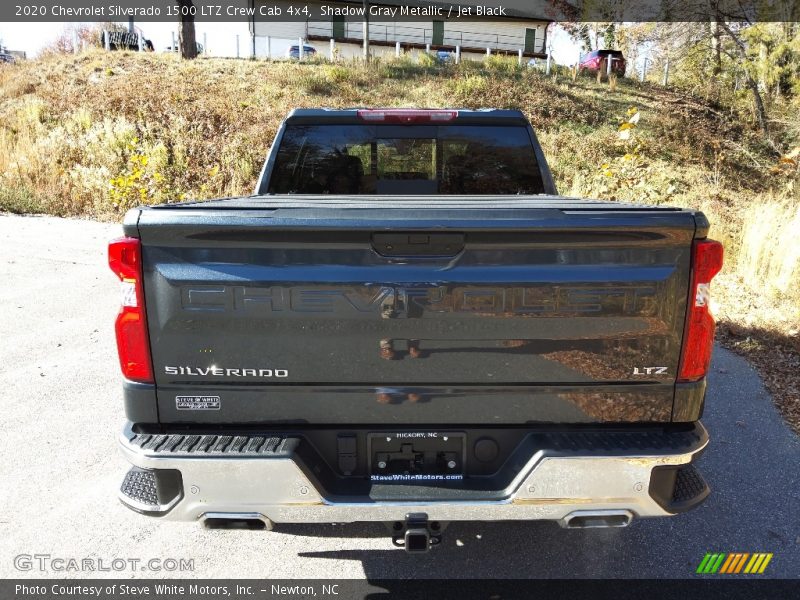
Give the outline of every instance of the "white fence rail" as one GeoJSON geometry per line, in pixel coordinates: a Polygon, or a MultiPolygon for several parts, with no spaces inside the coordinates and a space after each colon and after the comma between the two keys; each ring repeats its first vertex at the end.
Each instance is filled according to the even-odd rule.
{"type": "MultiPolygon", "coordinates": [[[[300,45],[313,48],[300,58],[307,58],[313,55],[330,59],[363,58],[361,27],[356,33],[353,24],[347,23],[345,33],[346,39],[331,37],[332,29],[330,25],[318,24],[309,24],[307,36],[301,39],[275,36],[253,36],[245,34],[215,35],[207,31],[197,34],[198,53],[202,56],[248,59],[253,58],[265,58],[273,60],[297,58],[296,53],[290,57],[289,48],[300,45]]],[[[454,61],[459,62],[462,58],[479,60],[497,53],[515,57],[522,64],[529,60],[530,52],[526,52],[523,39],[500,34],[481,34],[453,31],[445,33],[441,44],[432,43],[432,29],[399,25],[390,27],[374,24],[370,34],[372,56],[383,56],[437,52],[437,47],[449,53],[454,61]]],[[[170,32],[166,41],[152,43],[141,32],[103,31],[100,41],[106,50],[133,50],[163,52],[177,52],[179,44],[177,31],[170,32]]]]}
{"type": "MultiPolygon", "coordinates": [[[[323,24],[308,24],[308,38],[292,38],[272,36],[254,36],[243,34],[217,35],[205,31],[198,35],[198,52],[201,56],[226,58],[284,60],[293,59],[306,60],[313,57],[335,60],[362,59],[364,54],[361,45],[363,30],[359,27],[357,32],[352,24],[345,24],[345,38],[333,39],[331,26],[323,24]],[[300,56],[296,51],[290,52],[292,47],[305,49],[300,56]]],[[[448,52],[447,60],[457,63],[464,59],[482,60],[497,54],[513,57],[519,64],[539,69],[549,76],[555,66],[550,51],[533,59],[514,36],[467,34],[445,31],[444,44],[431,44],[432,30],[421,27],[392,26],[390,31],[379,28],[376,23],[370,29],[370,51],[373,56],[418,56],[424,53],[448,52]]],[[[135,32],[119,31],[103,31],[100,40],[106,50],[133,50],[163,52],[178,52],[178,31],[170,32],[167,43],[153,45],[138,28],[135,32]]],[[[643,57],[629,64],[628,75],[642,82],[649,81],[667,87],[672,74],[669,62],[658,66],[657,72],[649,58],[643,57]]],[[[87,46],[80,43],[75,32],[72,46],[76,54],[87,46]]],[[[606,62],[609,72],[612,65],[606,62]]]]}

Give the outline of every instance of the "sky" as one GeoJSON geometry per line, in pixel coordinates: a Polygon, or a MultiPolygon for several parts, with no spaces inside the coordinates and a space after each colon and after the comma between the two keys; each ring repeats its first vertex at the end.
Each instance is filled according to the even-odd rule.
{"type": "MultiPolygon", "coordinates": [[[[9,49],[26,51],[29,57],[35,57],[42,49],[51,43],[72,24],[64,22],[40,23],[14,23],[0,22],[0,42],[9,49]]],[[[240,35],[240,53],[246,55],[249,48],[249,30],[247,22],[197,22],[196,27],[197,39],[201,44],[206,36],[208,53],[215,56],[236,56],[236,35],[240,35]]],[[[570,65],[575,62],[579,54],[579,48],[562,29],[556,28],[551,35],[553,56],[556,63],[570,65]]],[[[162,51],[171,45],[173,31],[177,36],[177,22],[147,22],[140,24],[146,38],[152,40],[157,51],[162,51]]],[[[277,54],[282,51],[276,48],[277,54]]]]}
{"type": "MultiPolygon", "coordinates": [[[[32,58],[74,24],[65,22],[35,23],[14,23],[0,22],[0,40],[10,50],[21,50],[26,52],[32,58]]],[[[241,53],[246,54],[248,48],[249,30],[247,22],[197,22],[196,27],[197,40],[202,44],[204,32],[206,34],[210,53],[221,56],[236,56],[236,34],[240,36],[241,53]]],[[[150,22],[140,23],[146,39],[152,40],[157,51],[164,51],[171,43],[173,31],[177,37],[177,22],[150,22]]]]}

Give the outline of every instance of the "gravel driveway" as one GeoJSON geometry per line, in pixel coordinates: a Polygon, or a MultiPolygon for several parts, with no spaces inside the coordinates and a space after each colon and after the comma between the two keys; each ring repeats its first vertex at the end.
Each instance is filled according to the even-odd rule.
{"type": "Polygon", "coordinates": [[[14,557],[22,553],[68,558],[178,558],[194,559],[194,573],[144,573],[134,570],[85,576],[330,577],[624,577],[682,578],[691,575],[706,552],[774,552],[767,576],[798,577],[800,570],[800,444],[775,411],[755,372],[744,360],[718,347],[714,358],[704,421],[713,439],[699,464],[714,491],[703,507],[677,518],[634,522],[629,528],[614,530],[562,530],[554,523],[452,524],[440,548],[420,557],[394,550],[381,525],[285,526],[274,532],[205,530],[190,524],[159,522],[129,512],[116,499],[117,487],[127,467],[116,449],[115,436],[123,420],[113,327],[118,302],[116,281],[105,264],[106,241],[122,232],[119,226],[85,221],[0,215],[0,386],[7,406],[0,424],[0,454],[4,461],[0,491],[0,577],[78,576],[82,574],[15,570],[14,557]]]}

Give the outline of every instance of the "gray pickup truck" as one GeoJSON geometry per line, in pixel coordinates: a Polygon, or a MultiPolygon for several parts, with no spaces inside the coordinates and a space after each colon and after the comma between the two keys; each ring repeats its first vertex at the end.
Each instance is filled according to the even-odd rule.
{"type": "Polygon", "coordinates": [[[668,516],[695,507],[710,493],[693,463],[709,442],[701,418],[714,331],[709,305],[709,284],[722,265],[722,245],[707,238],[708,222],[702,213],[684,209],[560,197],[532,128],[519,111],[497,110],[294,110],[281,125],[253,196],[138,208],[126,214],[123,238],[110,242],[109,262],[122,284],[122,306],[116,325],[127,422],[118,441],[131,466],[119,494],[129,508],[161,519],[199,521],[208,526],[272,527],[275,523],[368,521],[385,523],[396,545],[421,553],[440,541],[448,521],[553,520],[568,528],[626,526],[636,517],[668,516]]]}

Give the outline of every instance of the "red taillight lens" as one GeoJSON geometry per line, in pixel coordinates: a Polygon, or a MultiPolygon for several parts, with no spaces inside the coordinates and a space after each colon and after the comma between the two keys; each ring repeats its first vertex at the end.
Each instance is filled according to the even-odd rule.
{"type": "Polygon", "coordinates": [[[456,119],[458,115],[458,111],[448,110],[428,110],[406,109],[364,109],[357,111],[357,115],[361,120],[371,122],[402,123],[437,122],[447,122],[456,119]]]}
{"type": "Polygon", "coordinates": [[[141,243],[139,239],[123,237],[109,242],[108,255],[110,269],[120,278],[122,297],[122,305],[115,324],[119,358],[122,372],[127,379],[140,382],[152,383],[153,379],[142,282],[141,243]]]}
{"type": "Polygon", "coordinates": [[[678,381],[696,381],[705,376],[710,363],[714,339],[715,321],[709,309],[710,293],[710,282],[723,266],[723,245],[713,240],[699,240],[694,242],[692,264],[692,282],[690,292],[686,326],[678,376],[678,381]]]}

